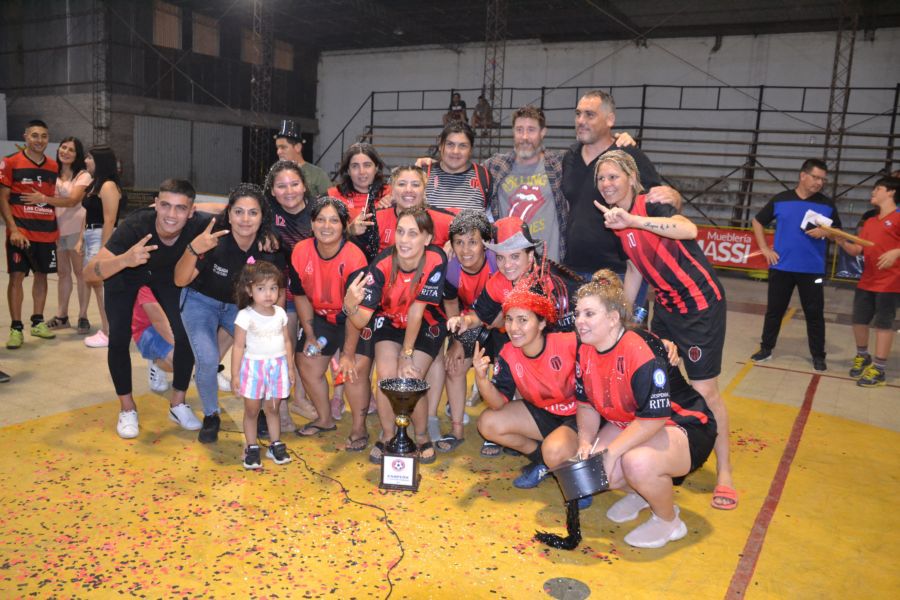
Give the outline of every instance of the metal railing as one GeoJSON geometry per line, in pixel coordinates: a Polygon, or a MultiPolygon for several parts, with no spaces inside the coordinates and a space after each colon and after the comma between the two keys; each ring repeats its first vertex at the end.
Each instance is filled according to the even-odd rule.
{"type": "MultiPolygon", "coordinates": [[[[685,196],[685,214],[701,222],[716,225],[746,226],[764,202],[776,192],[794,187],[802,160],[824,156],[829,87],[773,86],[732,87],[707,86],[637,85],[605,88],[617,101],[616,131],[630,131],[665,179],[685,196]]],[[[458,92],[467,100],[479,96],[480,89],[372,91],[317,159],[325,169],[334,169],[347,145],[363,139],[376,145],[385,161],[395,165],[433,152],[451,93],[458,92]]],[[[851,224],[868,206],[868,184],[882,172],[896,169],[897,113],[900,106],[900,82],[893,87],[851,87],[839,165],[830,165],[830,180],[825,192],[834,197],[846,224],[851,224]]],[[[528,103],[543,108],[549,130],[544,143],[548,149],[565,149],[574,142],[572,119],[575,104],[588,87],[557,88],[503,88],[503,112],[507,121],[513,110],[528,103]]],[[[502,151],[511,151],[512,141],[507,122],[501,123],[502,151]]],[[[475,156],[482,158],[476,141],[475,156]]]]}

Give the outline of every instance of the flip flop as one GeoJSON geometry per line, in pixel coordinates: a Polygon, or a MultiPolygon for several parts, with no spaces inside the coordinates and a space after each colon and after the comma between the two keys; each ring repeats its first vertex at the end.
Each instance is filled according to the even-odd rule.
{"type": "Polygon", "coordinates": [[[460,439],[451,434],[439,439],[433,446],[440,452],[445,453],[451,452],[463,443],[465,439],[460,439]]]}
{"type": "Polygon", "coordinates": [[[335,431],[337,429],[336,425],[329,427],[323,427],[310,423],[309,423],[299,430],[297,430],[297,435],[304,437],[311,437],[319,435],[325,432],[335,431]]]}
{"type": "Polygon", "coordinates": [[[738,496],[736,490],[728,486],[722,485],[718,485],[714,489],[713,498],[711,502],[711,506],[716,509],[723,510],[733,510],[737,507],[738,501],[738,496]],[[717,499],[722,499],[731,500],[731,502],[724,504],[716,502],[717,499]]]}
{"type": "Polygon", "coordinates": [[[385,447],[384,443],[381,441],[376,441],[372,449],[369,454],[369,461],[374,464],[381,464],[384,455],[385,447]]]}
{"type": "Polygon", "coordinates": [[[348,437],[347,444],[345,450],[349,452],[360,452],[366,449],[368,445],[369,438],[368,434],[356,439],[348,437]]]}
{"type": "Polygon", "coordinates": [[[433,464],[436,460],[436,453],[433,445],[431,441],[422,444],[418,446],[418,455],[419,459],[422,464],[433,464]],[[423,452],[427,451],[431,449],[431,454],[429,457],[423,456],[423,452]]]}
{"type": "Polygon", "coordinates": [[[499,445],[488,441],[484,441],[480,452],[481,456],[491,458],[499,457],[502,452],[502,447],[499,445]]]}

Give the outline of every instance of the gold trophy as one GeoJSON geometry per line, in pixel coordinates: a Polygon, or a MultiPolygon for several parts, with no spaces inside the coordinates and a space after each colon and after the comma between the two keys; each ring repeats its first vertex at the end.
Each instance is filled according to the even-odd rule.
{"type": "Polygon", "coordinates": [[[429,390],[429,385],[424,379],[406,378],[390,378],[379,381],[379,388],[387,397],[394,413],[397,432],[386,445],[382,459],[380,488],[392,490],[417,491],[421,477],[418,471],[417,446],[407,433],[407,429],[410,424],[410,416],[419,400],[429,390]]]}

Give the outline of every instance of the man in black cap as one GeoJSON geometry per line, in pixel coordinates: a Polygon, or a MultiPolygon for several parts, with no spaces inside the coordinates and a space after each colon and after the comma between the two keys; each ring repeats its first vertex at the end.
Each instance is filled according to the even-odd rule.
{"type": "Polygon", "coordinates": [[[283,120],[278,133],[274,136],[277,154],[280,160],[289,160],[295,162],[299,165],[308,190],[315,198],[326,194],[332,183],[326,172],[317,166],[304,160],[302,153],[303,144],[302,133],[296,123],[291,120],[283,120]]]}

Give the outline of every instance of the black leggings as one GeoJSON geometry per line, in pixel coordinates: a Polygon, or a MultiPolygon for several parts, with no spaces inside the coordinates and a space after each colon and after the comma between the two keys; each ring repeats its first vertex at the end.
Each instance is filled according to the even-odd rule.
{"type": "MultiPolygon", "coordinates": [[[[108,282],[104,287],[105,306],[109,324],[108,367],[118,396],[132,394],[130,345],[132,318],[135,300],[141,285],[117,281],[110,286],[108,282]]],[[[194,357],[181,318],[179,308],[181,289],[175,286],[160,286],[148,285],[166,314],[174,336],[174,353],[173,360],[174,372],[173,389],[186,392],[194,364],[194,357]]]]}

